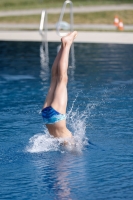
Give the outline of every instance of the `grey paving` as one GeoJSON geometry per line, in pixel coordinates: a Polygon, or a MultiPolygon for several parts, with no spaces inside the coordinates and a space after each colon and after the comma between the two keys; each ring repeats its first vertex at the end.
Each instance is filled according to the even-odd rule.
{"type": "MultiPolygon", "coordinates": [[[[73,9],[74,13],[85,13],[96,12],[107,11],[124,10],[133,10],[133,4],[123,4],[121,5],[112,5],[96,6],[87,6],[75,7],[75,5],[73,9]]],[[[41,11],[46,8],[45,7],[41,9],[26,10],[22,10],[6,11],[0,11],[0,17],[10,16],[14,16],[31,15],[37,15],[41,14],[41,11]]],[[[57,14],[61,12],[61,8],[48,8],[50,9],[46,9],[49,15],[50,14],[57,14]]],[[[66,8],[65,12],[67,13],[69,12],[69,8],[66,8]]]]}

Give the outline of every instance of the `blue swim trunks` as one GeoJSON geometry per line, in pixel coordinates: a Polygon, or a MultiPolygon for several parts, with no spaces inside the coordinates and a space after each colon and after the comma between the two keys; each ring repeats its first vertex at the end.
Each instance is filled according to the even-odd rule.
{"type": "Polygon", "coordinates": [[[42,110],[42,114],[43,120],[45,124],[53,124],[62,120],[65,120],[66,119],[66,115],[65,114],[61,114],[55,110],[55,109],[50,106],[48,107],[47,107],[42,110]]]}

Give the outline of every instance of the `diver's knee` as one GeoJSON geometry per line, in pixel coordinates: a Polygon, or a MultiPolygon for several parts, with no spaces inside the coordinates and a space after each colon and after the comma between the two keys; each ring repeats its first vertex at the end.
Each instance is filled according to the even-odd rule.
{"type": "Polygon", "coordinates": [[[67,84],[68,80],[68,78],[67,74],[63,75],[59,75],[58,77],[58,81],[60,82],[64,82],[63,83],[67,84]]]}
{"type": "Polygon", "coordinates": [[[52,74],[51,78],[52,80],[52,81],[56,82],[58,78],[58,75],[56,74],[52,74]]]}

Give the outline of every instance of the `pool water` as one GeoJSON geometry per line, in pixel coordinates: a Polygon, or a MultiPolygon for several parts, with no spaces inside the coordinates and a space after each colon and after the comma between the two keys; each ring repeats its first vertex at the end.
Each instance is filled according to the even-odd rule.
{"type": "Polygon", "coordinates": [[[57,139],[51,138],[43,124],[41,113],[41,109],[49,87],[51,66],[53,62],[59,47],[59,43],[49,43],[49,57],[45,54],[45,50],[40,42],[0,42],[0,128],[0,199],[29,199],[34,200],[38,199],[45,200],[104,200],[133,199],[133,45],[101,44],[91,44],[75,43],[73,50],[70,54],[70,58],[68,74],[69,78],[68,91],[67,125],[74,135],[76,142],[75,146],[63,147],[57,139]]]}

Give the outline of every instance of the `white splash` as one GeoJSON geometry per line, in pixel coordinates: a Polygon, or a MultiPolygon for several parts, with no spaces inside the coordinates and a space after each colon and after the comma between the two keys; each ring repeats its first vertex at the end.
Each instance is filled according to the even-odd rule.
{"type": "Polygon", "coordinates": [[[59,143],[58,139],[51,137],[47,132],[46,130],[46,134],[42,134],[42,133],[34,135],[34,136],[30,138],[28,146],[26,147],[26,151],[32,153],[44,152],[51,151],[58,151],[59,149],[59,143]]]}
{"type": "Polygon", "coordinates": [[[86,128],[87,120],[90,115],[91,110],[94,109],[95,105],[88,104],[83,112],[81,113],[77,107],[77,110],[73,111],[73,104],[67,115],[67,123],[69,130],[72,132],[73,136],[73,140],[67,140],[67,145],[62,145],[64,141],[62,140],[64,139],[58,139],[53,137],[49,135],[49,134],[45,127],[44,134],[37,134],[30,138],[29,143],[26,149],[27,152],[34,153],[44,152],[53,151],[59,151],[63,153],[67,150],[68,151],[72,151],[81,152],[86,145],[88,145],[88,139],[86,136],[86,128]]]}

